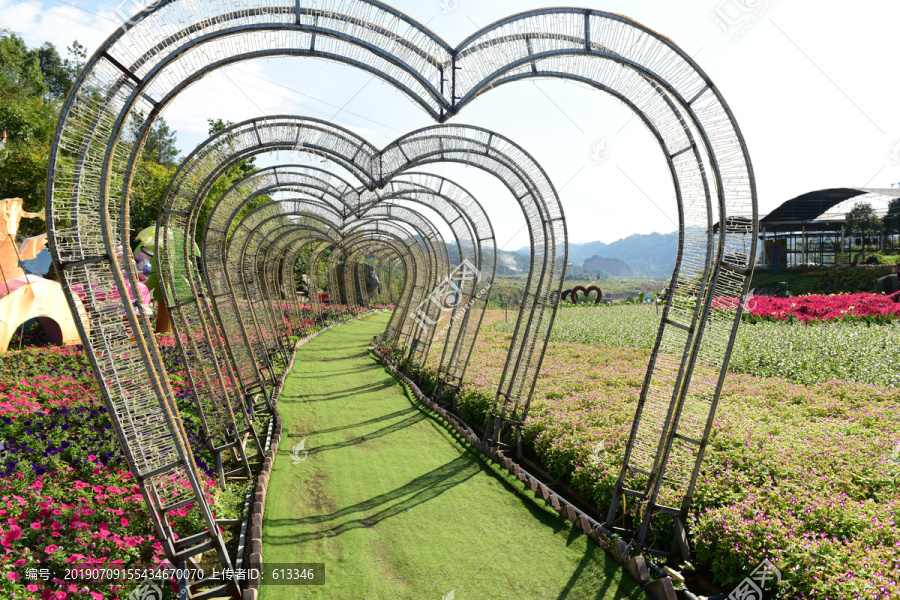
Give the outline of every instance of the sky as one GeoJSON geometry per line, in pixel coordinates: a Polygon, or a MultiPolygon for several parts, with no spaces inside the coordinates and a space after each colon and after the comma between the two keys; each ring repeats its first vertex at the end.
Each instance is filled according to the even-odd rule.
{"type": "MultiPolygon", "coordinates": [[[[833,187],[887,188],[900,183],[900,79],[888,70],[895,62],[900,1],[876,0],[851,5],[835,0],[608,0],[571,4],[625,15],[675,41],[709,75],[730,106],[745,136],[757,179],[760,215],[766,214],[785,201],[808,191],[833,187]],[[735,20],[743,16],[738,26],[722,26],[723,19],[735,20]]],[[[550,80],[531,80],[500,87],[468,106],[452,122],[487,127],[515,141],[539,161],[561,195],[571,242],[614,241],[635,233],[670,232],[676,230],[675,194],[662,154],[648,132],[627,108],[600,92],[550,80]]],[[[185,90],[161,115],[177,133],[178,148],[186,155],[207,137],[207,118],[220,118],[236,122],[268,114],[293,114],[332,120],[382,147],[407,132],[432,124],[429,117],[400,93],[370,75],[347,66],[300,58],[247,61],[216,72],[185,90]]],[[[116,4],[93,0],[0,0],[0,26],[19,33],[30,47],[50,40],[63,53],[75,38],[92,54],[125,18],[139,10],[134,0],[116,4]]],[[[393,0],[390,4],[426,25],[454,46],[478,29],[513,13],[556,5],[555,0],[393,0]]],[[[493,178],[472,168],[450,165],[429,169],[458,181],[476,195],[490,211],[499,247],[512,250],[528,244],[524,222],[508,192],[493,178]]],[[[285,160],[284,154],[259,159],[260,166],[285,160]]]]}

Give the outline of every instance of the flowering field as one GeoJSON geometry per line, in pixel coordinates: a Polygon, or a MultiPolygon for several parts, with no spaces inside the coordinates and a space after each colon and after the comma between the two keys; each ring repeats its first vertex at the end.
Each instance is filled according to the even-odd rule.
{"type": "Polygon", "coordinates": [[[869,324],[888,324],[900,319],[900,291],[889,296],[867,293],[832,295],[814,295],[785,298],[755,296],[747,302],[747,311],[744,317],[744,322],[755,323],[762,321],[783,321],[810,324],[827,321],[862,322],[869,324]]]}
{"type": "MultiPolygon", "coordinates": [[[[0,356],[0,522],[0,598],[55,600],[110,600],[127,598],[137,583],[117,586],[108,582],[86,585],[63,581],[66,567],[150,568],[166,559],[155,536],[142,496],[130,472],[99,393],[88,359],[80,347],[64,348],[49,346],[32,348],[0,356]],[[49,569],[50,580],[24,578],[29,569],[49,569]]],[[[240,519],[250,482],[230,482],[226,492],[218,488],[214,463],[203,438],[200,418],[193,403],[189,380],[172,335],[157,335],[157,340],[206,493],[206,499],[217,518],[240,519]]],[[[167,513],[176,532],[197,532],[203,527],[200,514],[190,506],[167,513]]],[[[333,320],[364,312],[363,308],[325,305],[324,318],[333,320]]],[[[273,305],[271,309],[289,325],[296,316],[289,305],[273,305]]],[[[315,322],[310,317],[300,323],[306,333],[315,329],[315,322]]],[[[232,531],[225,531],[226,544],[235,542],[232,531]]],[[[310,306],[300,305],[308,314],[310,306]]]]}
{"type": "MultiPolygon", "coordinates": [[[[88,586],[62,581],[67,565],[142,568],[153,566],[165,558],[155,537],[145,505],[114,435],[85,354],[77,347],[50,347],[0,355],[0,469],[4,470],[0,485],[0,597],[21,599],[96,600],[126,598],[133,586],[102,584],[88,586]],[[23,575],[29,569],[49,569],[52,580],[27,580],[23,575]]],[[[210,455],[201,439],[199,418],[191,403],[189,386],[171,337],[161,336],[159,341],[177,396],[180,408],[212,510],[219,518],[240,518],[247,485],[233,485],[224,493],[216,485],[210,455]]],[[[188,508],[171,512],[172,522],[182,531],[199,529],[199,512],[188,508]]]]}
{"type": "MultiPolygon", "coordinates": [[[[805,386],[783,377],[731,374],[727,378],[690,518],[689,532],[698,564],[709,569],[714,580],[729,590],[766,557],[773,562],[792,586],[785,598],[900,598],[900,489],[900,389],[883,384],[830,381],[820,372],[805,386]]],[[[551,342],[537,386],[525,435],[531,450],[547,469],[603,509],[608,505],[644,375],[655,326],[653,306],[561,310],[553,340],[570,337],[584,343],[551,342]]],[[[897,339],[897,325],[872,326],[827,322],[812,327],[780,323],[742,326],[742,353],[756,350],[776,356],[769,347],[784,343],[781,354],[815,356],[808,346],[824,341],[827,348],[849,347],[853,351],[832,361],[875,365],[873,374],[847,368],[861,379],[890,379],[883,374],[900,366],[896,349],[887,356],[874,357],[897,339]],[[850,336],[852,343],[829,339],[850,336]]],[[[461,410],[475,422],[482,420],[498,383],[509,342],[509,323],[486,328],[478,341],[460,398],[461,410]]],[[[813,368],[791,357],[798,370],[813,368]]]]}
{"type": "MultiPolygon", "coordinates": [[[[880,386],[899,387],[900,381],[900,320],[885,325],[869,324],[862,320],[818,321],[813,325],[803,326],[783,320],[772,319],[746,323],[740,328],[730,366],[731,371],[767,377],[778,377],[802,384],[824,383],[830,380],[844,380],[880,386]]],[[[659,319],[655,306],[627,306],[566,308],[558,313],[551,340],[561,342],[571,342],[596,346],[651,348],[655,340],[659,319]]],[[[511,333],[515,324],[512,320],[495,325],[499,331],[511,333]]],[[[854,305],[844,300],[847,307],[854,305]]]]}

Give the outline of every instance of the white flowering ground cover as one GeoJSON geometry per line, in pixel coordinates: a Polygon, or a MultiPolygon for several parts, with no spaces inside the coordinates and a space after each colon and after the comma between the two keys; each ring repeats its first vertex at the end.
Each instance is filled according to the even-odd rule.
{"type": "MultiPolygon", "coordinates": [[[[730,371],[764,377],[777,377],[803,384],[812,384],[835,380],[843,380],[885,387],[900,387],[900,324],[880,325],[861,322],[840,322],[834,321],[805,325],[798,323],[776,322],[742,323],[730,364],[730,371]]],[[[654,306],[578,307],[561,309],[557,316],[551,340],[599,346],[652,348],[660,320],[654,306]]],[[[515,322],[511,319],[496,325],[498,331],[511,333],[515,322]]]]}

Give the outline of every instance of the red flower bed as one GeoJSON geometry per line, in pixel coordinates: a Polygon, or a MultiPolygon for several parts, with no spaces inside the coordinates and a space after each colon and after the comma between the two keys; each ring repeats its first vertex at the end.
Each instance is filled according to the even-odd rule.
{"type": "MultiPolygon", "coordinates": [[[[859,293],[839,295],[814,295],[786,298],[779,298],[764,296],[754,296],[748,299],[745,305],[744,320],[752,323],[762,321],[799,321],[806,324],[822,321],[864,321],[869,323],[888,324],[900,319],[900,304],[897,300],[900,292],[889,296],[881,294],[859,293]]],[[[733,308],[735,303],[734,299],[722,299],[717,305],[722,308],[733,308]]]]}

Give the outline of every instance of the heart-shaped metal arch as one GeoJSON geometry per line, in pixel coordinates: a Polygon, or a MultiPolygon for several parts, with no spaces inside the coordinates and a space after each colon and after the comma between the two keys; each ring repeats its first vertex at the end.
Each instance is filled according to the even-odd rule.
{"type": "MultiPolygon", "coordinates": [[[[397,200],[426,205],[443,217],[448,228],[453,232],[456,251],[453,263],[458,265],[467,260],[482,277],[477,286],[472,282],[464,282],[460,293],[467,298],[477,297],[489,291],[496,263],[495,245],[486,214],[476,212],[476,219],[471,218],[461,204],[447,194],[460,194],[467,208],[481,208],[475,200],[455,184],[437,176],[422,174],[408,174],[392,182],[389,191],[381,196],[379,203],[366,210],[362,215],[370,219],[386,206],[385,202],[397,200]],[[484,259],[483,254],[489,254],[490,271],[484,259]],[[481,244],[491,243],[482,250],[481,244]]],[[[471,349],[471,343],[486,302],[474,303],[459,319],[460,326],[452,320],[448,334],[452,344],[446,345],[439,372],[455,375],[454,382],[461,378],[471,349]],[[462,325],[470,311],[474,314],[472,330],[462,325]]],[[[245,206],[261,195],[281,191],[302,191],[293,179],[293,170],[307,168],[293,167],[274,167],[253,174],[238,184],[241,198],[246,195],[245,199],[231,210],[231,215],[242,214],[245,206]]],[[[412,362],[416,365],[422,366],[427,356],[434,326],[438,321],[439,308],[428,303],[425,312],[418,311],[424,326],[417,329],[415,338],[410,342],[412,362]]],[[[212,210],[210,220],[222,206],[229,206],[230,190],[225,193],[212,210]]],[[[341,234],[346,235],[347,229],[356,217],[350,214],[341,234]]],[[[409,307],[399,307],[395,315],[409,313],[409,307]]],[[[399,209],[390,217],[402,219],[404,213],[399,209]]],[[[408,323],[405,318],[399,317],[398,323],[408,323]]],[[[447,277],[449,273],[445,272],[439,277],[447,277]]],[[[397,329],[389,326],[386,331],[397,329]]]]}
{"type": "MultiPolygon", "coordinates": [[[[188,233],[206,194],[220,174],[239,162],[259,153],[300,148],[302,152],[315,153],[341,166],[368,187],[384,187],[406,170],[430,163],[455,162],[472,165],[498,176],[522,206],[535,251],[531,274],[526,286],[522,309],[505,371],[501,380],[500,393],[509,403],[509,418],[520,421],[526,413],[561,287],[565,232],[561,208],[556,193],[542,169],[525,151],[503,136],[480,128],[451,125],[429,127],[407,135],[380,151],[352,132],[323,121],[302,117],[276,116],[249,120],[219,132],[186,158],[172,182],[165,205],[170,226],[188,233]]],[[[204,239],[210,258],[220,248],[234,215],[225,210],[211,215],[206,224],[207,233],[204,239]]],[[[349,189],[343,202],[359,215],[380,200],[380,194],[349,189]]]]}
{"type": "MultiPolygon", "coordinates": [[[[467,298],[478,297],[482,288],[490,288],[496,267],[496,246],[487,213],[469,192],[450,181],[435,175],[410,173],[393,180],[383,192],[379,191],[379,203],[396,199],[428,206],[442,216],[457,239],[456,253],[454,264],[460,265],[467,261],[483,276],[477,288],[470,282],[463,282],[461,292],[467,298]]],[[[244,207],[259,197],[280,191],[303,191],[325,202],[339,203],[342,199],[340,188],[352,199],[358,192],[348,182],[314,167],[280,166],[261,170],[237,182],[225,192],[211,210],[210,221],[219,210],[232,205],[231,218],[245,211],[244,207]],[[328,184],[320,178],[329,178],[335,180],[328,184]]],[[[448,385],[457,387],[462,378],[487,298],[482,293],[482,299],[474,303],[461,316],[455,309],[446,338],[453,343],[445,345],[438,371],[441,377],[446,376],[448,385]]],[[[417,353],[413,358],[414,364],[423,365],[430,340],[423,327],[417,338],[417,353]]],[[[160,227],[169,227],[169,213],[163,210],[160,221],[160,227]]],[[[207,243],[208,227],[204,233],[203,246],[208,249],[204,256],[209,258],[211,243],[207,243]]],[[[422,320],[436,320],[435,311],[431,310],[422,320]]],[[[214,270],[207,267],[205,272],[210,274],[214,270]]],[[[340,206],[347,207],[351,204],[347,201],[340,206]]]]}
{"type": "MultiPolygon", "coordinates": [[[[361,218],[337,223],[340,240],[329,257],[326,272],[333,273],[349,239],[362,227],[367,231],[378,230],[377,223],[384,221],[381,228],[400,229],[394,234],[422,242],[422,258],[425,276],[422,280],[422,294],[434,288],[439,280],[449,274],[450,268],[446,242],[438,230],[421,214],[406,207],[379,205],[370,209],[361,218]],[[404,225],[407,230],[405,234],[401,233],[404,225]]],[[[247,286],[246,282],[257,270],[253,260],[247,260],[249,251],[255,254],[257,249],[264,246],[266,238],[292,226],[294,216],[309,216],[309,203],[288,201],[268,203],[247,214],[228,242],[229,247],[227,264],[233,268],[243,268],[242,278],[249,293],[246,302],[248,306],[261,305],[266,301],[257,285],[247,286]],[[246,235],[241,235],[241,226],[246,228],[246,235]]],[[[408,342],[412,332],[405,328],[402,334],[408,342]]],[[[412,301],[421,302],[422,298],[417,296],[412,301]]],[[[314,266],[317,260],[311,259],[310,264],[314,266]]],[[[330,290],[334,291],[337,286],[330,286],[330,290]]],[[[324,245],[317,252],[325,250],[324,245]]],[[[314,281],[309,284],[314,287],[314,281]]]]}
{"type": "MultiPolygon", "coordinates": [[[[745,296],[756,245],[756,192],[749,157],[737,124],[716,87],[691,59],[669,40],[621,16],[585,9],[548,9],[520,14],[490,25],[454,49],[418,23],[386,5],[370,0],[298,0],[292,7],[256,0],[253,6],[162,1],[130,21],[90,59],[64,106],[51,153],[47,208],[53,258],[70,281],[124,289],[127,277],[108,261],[128,224],[127,191],[136,159],[154,117],[182,89],[217,67],[250,58],[279,55],[304,55],[337,60],[369,70],[403,91],[439,121],[497,85],[530,77],[565,78],[609,92],[630,106],[658,139],[674,179],[682,234],[670,295],[628,443],[617,492],[632,493],[622,486],[627,473],[646,474],[646,492],[633,492],[650,503],[640,538],[656,509],[683,514],[700,467],[741,309],[735,300],[733,312],[712,312],[713,302],[745,296]],[[150,114],[133,149],[115,142],[134,111],[150,114]],[[692,370],[700,357],[721,366],[717,380],[692,380],[692,370]],[[662,482],[682,500],[682,507],[659,507],[655,504],[662,482]],[[121,199],[117,210],[108,193],[121,199]],[[122,179],[116,165],[127,165],[122,179]],[[716,217],[722,228],[714,235],[716,217]]],[[[122,335],[100,328],[80,328],[112,415],[130,412],[120,399],[139,393],[111,376],[115,357],[133,357],[135,348],[123,348],[122,335]]],[[[189,469],[185,438],[178,435],[160,447],[159,459],[146,453],[128,459],[140,480],[166,463],[189,469]]],[[[144,342],[136,343],[158,396],[135,399],[137,405],[156,404],[170,412],[174,405],[157,356],[144,342]]],[[[134,438],[137,429],[116,427],[121,439],[134,438]]],[[[165,428],[177,428],[174,418],[166,418],[165,428]]],[[[129,313],[131,328],[140,325],[129,313]]]]}
{"type": "MultiPolygon", "coordinates": [[[[289,199],[262,205],[243,216],[235,227],[229,227],[234,233],[227,241],[219,263],[207,261],[206,275],[208,280],[219,278],[227,279],[232,291],[223,298],[221,294],[212,294],[217,313],[225,319],[229,308],[241,308],[235,316],[251,322],[256,332],[243,338],[250,340],[255,355],[265,358],[277,347],[279,337],[274,324],[275,314],[265,308],[270,304],[267,295],[262,289],[258,256],[267,249],[269,236],[290,229],[307,232],[311,226],[323,225],[333,233],[336,244],[345,244],[347,223],[333,207],[311,200],[295,200],[289,199]],[[303,216],[302,224],[295,220],[303,216]],[[246,316],[253,312],[253,320],[246,316]],[[228,273],[234,273],[235,277],[228,277],[228,273]]],[[[440,237],[423,218],[407,211],[396,216],[399,220],[410,224],[412,228],[406,235],[411,240],[419,239],[427,241],[430,246],[424,253],[420,252],[423,276],[431,273],[432,281],[420,283],[423,293],[427,287],[433,287],[434,267],[430,265],[430,257],[438,254],[437,247],[444,245],[440,237]]],[[[234,320],[223,327],[226,332],[234,328],[245,329],[240,322],[234,320]]],[[[241,214],[244,203],[233,209],[226,207],[232,215],[241,214]]],[[[361,223],[368,224],[374,220],[368,215],[361,223]]],[[[215,219],[215,209],[210,219],[215,219]]],[[[242,339],[238,338],[236,343],[242,343],[242,339]]],[[[447,271],[446,260],[443,269],[447,271]]]]}

